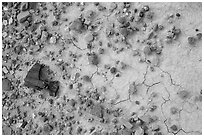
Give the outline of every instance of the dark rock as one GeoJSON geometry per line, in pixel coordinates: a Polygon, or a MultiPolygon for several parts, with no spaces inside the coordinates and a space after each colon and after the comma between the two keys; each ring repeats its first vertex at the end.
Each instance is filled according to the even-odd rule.
{"type": "Polygon", "coordinates": [[[46,87],[46,83],[40,80],[27,78],[23,81],[25,81],[24,85],[30,88],[38,89],[42,89],[46,87]]]}
{"type": "Polygon", "coordinates": [[[24,85],[30,88],[30,87],[36,89],[48,89],[49,91],[50,96],[56,96],[57,94],[57,92],[59,88],[59,82],[57,81],[50,81],[49,76],[49,71],[48,67],[45,66],[38,63],[36,63],[28,72],[28,73],[25,79],[23,80],[25,81],[24,85]]]}
{"type": "Polygon", "coordinates": [[[53,129],[53,127],[49,124],[45,124],[43,128],[43,131],[46,133],[48,133],[52,131],[53,129]]]}
{"type": "Polygon", "coordinates": [[[115,67],[112,67],[110,70],[110,71],[112,74],[116,74],[117,70],[115,67]]]}
{"type": "Polygon", "coordinates": [[[170,127],[173,131],[177,131],[178,129],[179,128],[175,125],[173,125],[170,127]]]}
{"type": "Polygon", "coordinates": [[[59,81],[51,81],[50,83],[49,81],[48,88],[50,96],[54,96],[55,97],[57,95],[59,87],[59,81]]]}
{"type": "Polygon", "coordinates": [[[27,75],[26,78],[38,79],[39,81],[40,77],[40,71],[42,67],[42,65],[38,63],[37,63],[35,64],[34,64],[32,68],[29,70],[27,75]]]}
{"type": "Polygon", "coordinates": [[[42,65],[38,63],[36,63],[28,72],[25,79],[23,80],[25,81],[24,85],[28,87],[30,87],[36,89],[40,89],[45,88],[46,85],[44,81],[40,80],[40,71],[42,67],[42,65]]]}

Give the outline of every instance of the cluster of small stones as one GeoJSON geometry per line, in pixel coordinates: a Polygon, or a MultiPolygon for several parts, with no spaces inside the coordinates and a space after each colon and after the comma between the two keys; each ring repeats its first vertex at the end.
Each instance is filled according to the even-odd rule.
{"type": "MultiPolygon", "coordinates": [[[[160,64],[159,59],[162,54],[163,45],[157,36],[166,27],[161,24],[154,24],[150,29],[147,23],[154,19],[154,13],[148,5],[144,5],[140,8],[132,7],[132,3],[126,2],[119,4],[112,2],[108,8],[99,2],[91,3],[96,9],[83,12],[88,3],[78,3],[67,2],[57,3],[53,2],[51,3],[35,2],[2,2],[2,32],[3,44],[2,69],[3,73],[2,84],[2,97],[3,113],[2,118],[3,134],[12,135],[32,134],[39,135],[57,134],[61,135],[66,134],[90,134],[97,135],[102,134],[119,135],[152,134],[157,135],[166,134],[161,130],[163,125],[152,126],[155,122],[159,121],[159,117],[155,113],[147,117],[138,117],[136,112],[127,118],[123,118],[123,109],[119,107],[115,107],[111,104],[107,103],[107,98],[103,94],[107,89],[103,86],[99,88],[93,86],[92,79],[94,74],[100,73],[97,71],[90,75],[77,72],[74,75],[69,72],[73,69],[76,69],[76,63],[85,56],[81,55],[85,52],[86,58],[91,66],[98,68],[102,65],[101,60],[108,51],[106,50],[111,50],[118,54],[126,50],[133,50],[133,57],[139,57],[139,62],[149,64],[152,71],[160,64]],[[51,81],[57,80],[58,73],[53,70],[56,67],[62,78],[59,82],[59,92],[55,97],[44,91],[48,88],[34,88],[24,85],[26,75],[36,62],[44,64],[43,60],[47,60],[51,62],[47,66],[56,65],[48,70],[51,81]],[[107,25],[104,32],[108,42],[104,44],[100,39],[101,35],[100,30],[103,26],[103,21],[96,20],[98,12],[114,14],[115,21],[107,25]],[[59,27],[65,22],[69,22],[70,18],[64,18],[63,15],[66,14],[67,10],[75,5],[83,14],[64,26],[66,31],[62,34],[59,27]],[[134,49],[129,40],[140,32],[147,32],[147,36],[142,40],[137,40],[137,42],[144,45],[141,49],[134,49]],[[75,97],[71,97],[60,92],[62,81],[66,84],[68,92],[74,93],[75,97]],[[81,48],[77,42],[81,35],[85,36],[86,48],[81,48]],[[48,51],[44,51],[47,47],[55,45],[60,46],[48,51]],[[88,91],[83,88],[86,84],[92,86],[88,91]],[[54,20],[49,22],[49,14],[53,14],[54,20]],[[65,54],[69,56],[69,62],[61,56],[65,54]],[[38,58],[42,52],[46,55],[43,59],[38,58]],[[117,47],[117,43],[123,43],[124,47],[117,47]],[[82,121],[88,122],[88,126],[84,125],[82,121]],[[75,47],[79,52],[70,50],[75,47]],[[151,60],[153,55],[157,60],[151,60]]],[[[123,71],[129,67],[125,62],[117,61],[115,65],[107,64],[103,66],[110,74],[116,77],[123,75],[123,71]]],[[[183,32],[178,28],[174,27],[166,33],[165,42],[169,44],[179,39],[179,35],[183,32]]],[[[189,36],[187,40],[190,45],[193,45],[202,38],[202,33],[198,33],[194,36],[189,36]]],[[[137,84],[133,82],[128,88],[132,95],[137,94],[137,84]]],[[[189,92],[184,90],[177,93],[180,98],[185,99],[189,97],[189,92]]],[[[176,124],[170,126],[170,130],[174,133],[178,132],[179,128],[176,124]]],[[[172,106],[171,111],[172,115],[179,113],[178,108],[172,106]]],[[[156,105],[151,105],[148,111],[153,112],[158,109],[156,105]]],[[[183,16],[176,12],[175,15],[169,16],[169,20],[174,16],[178,17],[183,16]]],[[[140,101],[136,101],[135,104],[140,106],[140,101]]],[[[109,15],[103,17],[108,18],[109,15]]],[[[38,83],[33,84],[38,86],[38,83]]]]}

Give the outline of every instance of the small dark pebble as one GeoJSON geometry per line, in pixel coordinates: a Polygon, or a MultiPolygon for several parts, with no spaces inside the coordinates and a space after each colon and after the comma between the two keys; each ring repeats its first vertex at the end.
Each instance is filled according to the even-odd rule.
{"type": "Polygon", "coordinates": [[[200,39],[198,40],[202,39],[202,33],[197,33],[196,35],[197,39],[200,39]]]}
{"type": "Polygon", "coordinates": [[[114,74],[118,71],[117,70],[115,67],[112,67],[110,70],[111,73],[114,74]]]}
{"type": "Polygon", "coordinates": [[[144,17],[144,12],[139,11],[141,12],[139,12],[139,17],[142,17],[140,18],[144,17]]]}
{"type": "Polygon", "coordinates": [[[170,127],[173,131],[177,131],[178,129],[179,128],[175,125],[173,125],[170,127]]]}
{"type": "Polygon", "coordinates": [[[180,17],[180,13],[176,13],[176,16],[179,17],[180,17]]]}

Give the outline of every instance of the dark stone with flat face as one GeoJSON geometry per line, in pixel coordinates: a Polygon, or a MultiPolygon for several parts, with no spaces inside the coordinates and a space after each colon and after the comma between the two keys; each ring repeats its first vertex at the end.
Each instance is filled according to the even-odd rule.
{"type": "Polygon", "coordinates": [[[26,82],[23,84],[29,88],[40,89],[42,89],[46,87],[46,84],[42,81],[37,79],[27,78],[24,80],[26,82]]]}
{"type": "Polygon", "coordinates": [[[40,71],[42,67],[42,65],[38,63],[36,63],[28,72],[25,79],[23,80],[25,81],[24,85],[30,88],[30,87],[36,89],[42,89],[46,86],[44,81],[40,80],[40,71]]]}
{"type": "Polygon", "coordinates": [[[36,63],[28,72],[28,73],[25,79],[23,80],[25,81],[24,85],[30,88],[39,89],[43,89],[48,88],[49,92],[51,96],[56,96],[57,92],[59,88],[59,82],[57,81],[53,81],[49,82],[49,71],[48,67],[45,66],[38,63],[36,63]]]}
{"type": "Polygon", "coordinates": [[[26,78],[38,79],[39,81],[40,77],[40,71],[42,67],[42,65],[38,63],[37,63],[35,64],[34,64],[32,68],[29,70],[27,75],[26,78]]]}

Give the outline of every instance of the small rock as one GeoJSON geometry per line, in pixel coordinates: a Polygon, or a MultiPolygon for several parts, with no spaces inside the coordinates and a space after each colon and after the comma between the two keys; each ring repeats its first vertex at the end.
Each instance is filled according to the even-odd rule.
{"type": "Polygon", "coordinates": [[[178,92],[178,96],[182,99],[186,99],[190,97],[190,92],[185,90],[180,91],[178,92]]]}
{"type": "Polygon", "coordinates": [[[50,44],[56,44],[56,40],[57,41],[55,36],[54,36],[50,38],[50,44]]]}
{"type": "Polygon", "coordinates": [[[179,128],[175,125],[173,125],[170,127],[173,131],[177,131],[178,129],[179,128]]]}
{"type": "Polygon", "coordinates": [[[98,65],[99,64],[99,60],[98,56],[94,53],[92,53],[88,55],[88,59],[90,64],[94,65],[98,65]]]}
{"type": "Polygon", "coordinates": [[[198,40],[202,39],[202,33],[198,33],[197,35],[196,33],[196,36],[198,40]]]}
{"type": "Polygon", "coordinates": [[[50,95],[51,96],[57,97],[55,96],[57,95],[59,88],[59,81],[51,81],[50,83],[49,81],[48,87],[50,95]]]}
{"type": "Polygon", "coordinates": [[[92,34],[88,34],[85,38],[85,39],[88,43],[93,41],[94,39],[93,35],[92,34]]]}
{"type": "Polygon", "coordinates": [[[144,47],[143,51],[145,55],[150,55],[151,54],[151,50],[149,46],[145,46],[147,47],[144,47]]]}
{"type": "Polygon", "coordinates": [[[45,124],[43,128],[43,131],[46,133],[48,133],[52,131],[53,129],[53,127],[51,125],[47,124],[45,124]]]}
{"type": "Polygon", "coordinates": [[[7,68],[7,67],[4,66],[2,70],[3,72],[3,73],[7,74],[9,72],[7,68]]]}
{"type": "Polygon", "coordinates": [[[11,84],[10,80],[9,80],[5,78],[3,79],[2,80],[2,90],[6,91],[10,91],[11,89],[11,84]]]}
{"type": "Polygon", "coordinates": [[[91,79],[88,75],[84,75],[83,78],[84,81],[89,82],[91,81],[91,79]]]}
{"type": "Polygon", "coordinates": [[[26,12],[20,13],[17,17],[19,22],[22,23],[24,23],[27,19],[27,18],[31,16],[29,12],[28,11],[26,12]]]}
{"type": "Polygon", "coordinates": [[[94,105],[90,112],[91,114],[100,118],[104,117],[103,116],[103,111],[104,109],[101,105],[97,104],[95,105],[94,105]]]}
{"type": "Polygon", "coordinates": [[[119,17],[118,20],[118,22],[122,24],[126,23],[127,20],[126,17],[119,17]]]}
{"type": "Polygon", "coordinates": [[[117,70],[115,67],[112,67],[110,70],[110,71],[112,74],[116,74],[117,70]]]}

